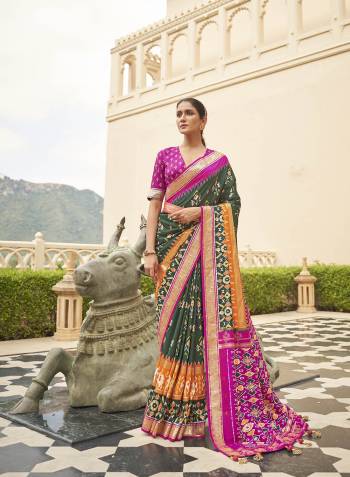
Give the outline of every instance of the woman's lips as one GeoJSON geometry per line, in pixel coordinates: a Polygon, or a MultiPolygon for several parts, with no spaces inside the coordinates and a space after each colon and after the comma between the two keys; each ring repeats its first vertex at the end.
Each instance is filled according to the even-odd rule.
{"type": "Polygon", "coordinates": [[[187,124],[183,124],[179,126],[182,127],[180,128],[185,127],[187,126],[187,124]]]}

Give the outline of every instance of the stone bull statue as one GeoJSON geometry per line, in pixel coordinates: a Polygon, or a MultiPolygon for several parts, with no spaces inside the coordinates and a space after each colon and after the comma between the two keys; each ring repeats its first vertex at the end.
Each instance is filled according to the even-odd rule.
{"type": "MultiPolygon", "coordinates": [[[[69,393],[69,402],[72,407],[80,407],[97,405],[102,412],[114,412],[138,409],[146,404],[147,397],[153,378],[158,355],[157,326],[155,315],[154,294],[144,298],[139,290],[142,268],[141,259],[146,243],[146,220],[142,214],[139,237],[133,247],[117,246],[124,226],[125,218],[122,219],[111,239],[105,252],[100,253],[97,258],[77,268],[74,273],[74,279],[77,291],[83,296],[88,296],[93,298],[82,326],[75,356],[61,348],[55,348],[49,351],[37,377],[33,378],[32,382],[22,399],[11,411],[12,414],[39,412],[39,403],[53,378],[59,372],[64,373],[69,393]]],[[[278,368],[273,360],[264,354],[272,381],[278,377],[278,368]]]]}
{"type": "Polygon", "coordinates": [[[158,351],[157,334],[155,316],[154,295],[143,297],[139,289],[141,257],[146,245],[146,237],[145,233],[146,221],[142,215],[139,236],[134,246],[130,247],[117,246],[124,226],[125,218],[122,219],[111,239],[105,252],[99,254],[97,258],[77,268],[74,273],[74,281],[79,294],[93,298],[81,329],[76,356],[60,348],[55,348],[49,351],[37,377],[34,378],[24,397],[10,412],[14,414],[39,411],[39,402],[52,379],[59,371],[64,374],[68,388],[70,405],[76,407],[97,405],[102,412],[113,412],[137,409],[145,405],[148,392],[152,383],[158,351]]]}

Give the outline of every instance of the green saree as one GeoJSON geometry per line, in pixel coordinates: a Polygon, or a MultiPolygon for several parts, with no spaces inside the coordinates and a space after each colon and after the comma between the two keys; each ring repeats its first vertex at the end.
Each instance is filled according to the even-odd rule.
{"type": "MultiPolygon", "coordinates": [[[[291,408],[281,402],[273,391],[263,354],[245,301],[238,260],[237,232],[241,201],[237,191],[235,174],[226,156],[220,152],[207,149],[205,154],[187,166],[166,185],[165,200],[156,231],[156,249],[159,265],[155,293],[158,328],[159,355],[151,389],[148,396],[142,427],[144,432],[172,440],[179,440],[185,437],[204,437],[206,418],[215,448],[235,460],[242,457],[285,448],[292,450],[294,442],[308,432],[308,423],[291,408]],[[168,218],[169,211],[184,207],[201,207],[200,221],[182,224],[168,218]]],[[[163,198],[163,189],[153,182],[150,197],[163,198]]],[[[155,168],[154,177],[159,177],[160,171],[155,168]]]]}

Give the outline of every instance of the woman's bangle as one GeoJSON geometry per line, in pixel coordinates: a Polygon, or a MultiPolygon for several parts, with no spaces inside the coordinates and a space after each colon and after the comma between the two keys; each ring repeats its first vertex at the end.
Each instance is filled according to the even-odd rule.
{"type": "Polygon", "coordinates": [[[143,254],[143,256],[146,256],[152,254],[156,254],[156,252],[152,250],[151,251],[147,250],[145,250],[143,254]]]}

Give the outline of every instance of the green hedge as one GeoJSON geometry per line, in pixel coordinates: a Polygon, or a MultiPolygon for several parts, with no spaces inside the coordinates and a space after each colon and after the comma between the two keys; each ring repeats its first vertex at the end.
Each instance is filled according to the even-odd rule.
{"type": "MultiPolygon", "coordinates": [[[[302,267],[298,266],[290,266],[286,267],[276,267],[242,268],[241,271],[246,300],[252,314],[260,314],[294,310],[297,308],[297,285],[293,278],[301,271],[302,267]]],[[[346,265],[310,265],[308,268],[311,274],[317,278],[315,285],[315,303],[318,310],[350,312],[350,266],[346,265]]]]}
{"type": "Polygon", "coordinates": [[[56,295],[50,288],[61,279],[63,275],[63,271],[40,271],[8,269],[4,269],[0,271],[0,339],[5,340],[11,339],[30,338],[52,335],[55,330],[56,310],[56,295]]]}
{"type": "MultiPolygon", "coordinates": [[[[10,269],[0,269],[0,340],[40,337],[52,335],[55,331],[56,313],[56,295],[50,288],[63,277],[63,270],[47,271],[16,270],[10,269]]],[[[287,267],[241,268],[245,297],[252,315],[293,310],[297,309],[297,286],[293,279],[300,271],[302,267],[291,266],[287,267]]],[[[314,265],[309,267],[310,272],[317,278],[316,285],[316,309],[322,310],[350,312],[350,266],[342,265],[314,265]]],[[[141,279],[141,289],[144,296],[154,292],[153,280],[143,275],[141,279]]],[[[90,299],[84,298],[83,310],[85,316],[90,299]]]]}

